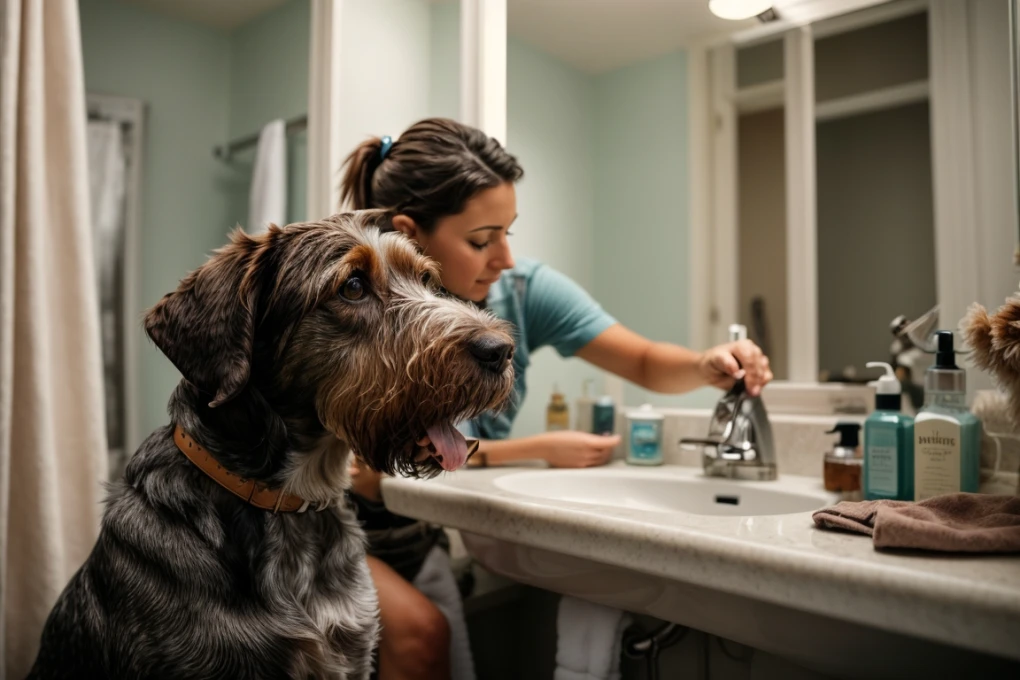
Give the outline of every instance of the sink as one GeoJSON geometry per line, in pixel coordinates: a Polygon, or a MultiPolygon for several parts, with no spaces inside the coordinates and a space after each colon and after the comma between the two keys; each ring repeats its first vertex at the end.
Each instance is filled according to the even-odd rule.
{"type": "Polygon", "coordinates": [[[816,510],[832,502],[833,496],[818,488],[799,489],[770,482],[743,482],[707,477],[697,473],[666,474],[661,470],[595,468],[590,469],[526,471],[505,475],[494,480],[494,485],[505,491],[528,497],[595,505],[619,507],[656,512],[676,512],[700,515],[733,516],[759,516],[791,514],[816,510]]]}
{"type": "Polygon", "coordinates": [[[393,512],[458,529],[468,553],[488,571],[517,582],[690,627],[784,657],[830,676],[860,678],[919,677],[991,677],[1020,677],[1014,664],[1020,661],[1020,570],[1015,556],[932,557],[876,551],[868,537],[816,530],[809,512],[839,499],[823,490],[820,478],[781,474],[775,481],[742,481],[705,476],[700,468],[671,465],[643,469],[617,461],[605,467],[579,470],[492,467],[460,471],[427,481],[390,477],[383,481],[384,502],[393,512]]]}

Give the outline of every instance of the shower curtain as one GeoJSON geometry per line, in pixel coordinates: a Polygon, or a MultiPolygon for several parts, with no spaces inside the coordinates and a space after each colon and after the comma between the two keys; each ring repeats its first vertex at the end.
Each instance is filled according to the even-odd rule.
{"type": "Polygon", "coordinates": [[[56,598],[92,548],[98,531],[107,463],[98,310],[90,232],[85,103],[78,6],[73,0],[5,0],[0,3],[0,657],[5,678],[24,678],[36,654],[41,628],[56,598]]]}

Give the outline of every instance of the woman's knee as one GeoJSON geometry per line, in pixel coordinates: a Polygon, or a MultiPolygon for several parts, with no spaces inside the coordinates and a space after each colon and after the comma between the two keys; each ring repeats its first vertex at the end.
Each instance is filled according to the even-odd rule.
{"type": "Polygon", "coordinates": [[[383,634],[384,645],[388,643],[402,666],[424,669],[437,669],[446,668],[449,663],[450,637],[450,628],[447,620],[440,610],[429,602],[426,606],[417,606],[401,612],[401,616],[390,622],[388,626],[384,623],[383,634]]]}

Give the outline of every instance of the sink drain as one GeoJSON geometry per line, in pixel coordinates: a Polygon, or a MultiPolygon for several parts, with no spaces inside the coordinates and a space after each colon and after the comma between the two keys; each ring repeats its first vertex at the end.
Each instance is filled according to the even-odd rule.
{"type": "Polygon", "coordinates": [[[739,496],[733,495],[715,495],[715,502],[718,504],[739,505],[740,500],[739,496]]]}

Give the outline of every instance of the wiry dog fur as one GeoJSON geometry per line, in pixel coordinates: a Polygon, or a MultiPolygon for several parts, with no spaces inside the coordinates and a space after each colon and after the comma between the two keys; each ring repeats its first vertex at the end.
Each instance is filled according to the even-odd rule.
{"type": "Polygon", "coordinates": [[[414,443],[433,424],[472,416],[502,403],[511,392],[510,335],[491,315],[440,294],[435,263],[419,254],[404,236],[375,229],[386,218],[376,213],[355,213],[279,229],[254,238],[239,233],[152,309],[145,321],[147,334],[185,376],[170,399],[170,416],[232,472],[299,495],[323,509],[277,514],[250,506],[212,481],[174,446],[172,425],[157,430],[143,443],[110,493],[100,535],[92,554],[64,591],[47,621],[32,678],[360,678],[368,676],[378,629],[376,597],[364,559],[363,533],[343,501],[349,452],[353,448],[373,469],[429,476],[440,469],[433,458],[421,459],[414,443]],[[505,350],[495,363],[478,359],[478,339],[505,350]],[[364,295],[357,297],[352,277],[362,281],[364,295]]]}
{"type": "Polygon", "coordinates": [[[1015,293],[991,316],[981,304],[973,303],[962,321],[960,329],[972,353],[973,360],[977,366],[993,375],[1009,397],[1014,427],[1020,423],[1020,293],[1015,293]]]}

